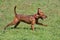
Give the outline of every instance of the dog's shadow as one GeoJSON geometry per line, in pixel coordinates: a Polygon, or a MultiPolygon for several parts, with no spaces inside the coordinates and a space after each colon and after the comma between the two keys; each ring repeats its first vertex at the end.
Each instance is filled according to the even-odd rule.
{"type": "MultiPolygon", "coordinates": [[[[16,28],[12,27],[9,29],[21,29],[32,30],[31,28],[25,27],[21,28],[23,27],[18,27],[16,28]]],[[[35,27],[34,30],[39,29],[41,29],[39,27],[35,27]]]]}
{"type": "MultiPolygon", "coordinates": [[[[33,30],[31,28],[25,27],[21,28],[23,27],[18,27],[16,28],[12,27],[8,29],[20,29],[29,30],[33,30]]],[[[34,30],[40,30],[40,28],[39,27],[35,27],[34,30]]],[[[5,33],[7,31],[3,30],[2,33],[5,33]]]]}

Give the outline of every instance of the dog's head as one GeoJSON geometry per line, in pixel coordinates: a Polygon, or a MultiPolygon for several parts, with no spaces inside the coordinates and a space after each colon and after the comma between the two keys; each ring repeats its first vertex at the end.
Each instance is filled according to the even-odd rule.
{"type": "Polygon", "coordinates": [[[38,12],[37,13],[39,16],[39,18],[44,19],[48,17],[42,12],[43,11],[39,8],[38,8],[38,12]]]}

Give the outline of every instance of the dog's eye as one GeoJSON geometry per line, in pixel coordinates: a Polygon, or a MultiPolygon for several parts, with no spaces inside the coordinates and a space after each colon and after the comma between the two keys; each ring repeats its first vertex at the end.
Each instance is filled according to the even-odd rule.
{"type": "Polygon", "coordinates": [[[39,12],[42,13],[44,12],[39,12]]]}

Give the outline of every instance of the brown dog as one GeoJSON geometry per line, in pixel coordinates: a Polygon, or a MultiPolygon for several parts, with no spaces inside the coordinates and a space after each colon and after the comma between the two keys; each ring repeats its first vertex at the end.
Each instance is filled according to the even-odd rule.
{"type": "Polygon", "coordinates": [[[34,25],[35,23],[38,24],[46,26],[47,25],[41,24],[43,23],[38,23],[38,19],[40,18],[43,19],[48,17],[45,15],[44,14],[40,9],[39,7],[38,10],[37,14],[32,15],[28,15],[18,14],[16,12],[16,7],[15,5],[14,10],[15,16],[13,21],[7,25],[4,29],[6,29],[8,26],[15,25],[14,27],[15,29],[20,22],[24,22],[30,24],[31,24],[31,29],[34,30],[34,25]]]}

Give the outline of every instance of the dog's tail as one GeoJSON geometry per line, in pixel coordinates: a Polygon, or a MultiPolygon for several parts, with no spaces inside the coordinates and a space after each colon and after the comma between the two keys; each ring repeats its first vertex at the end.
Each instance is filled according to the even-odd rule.
{"type": "Polygon", "coordinates": [[[14,12],[15,16],[17,15],[16,10],[16,5],[14,8],[14,12]]]}

